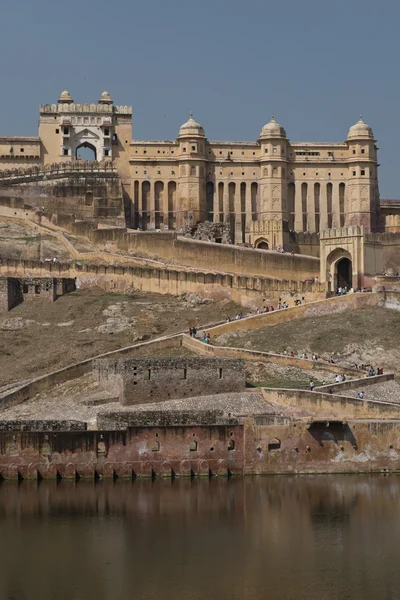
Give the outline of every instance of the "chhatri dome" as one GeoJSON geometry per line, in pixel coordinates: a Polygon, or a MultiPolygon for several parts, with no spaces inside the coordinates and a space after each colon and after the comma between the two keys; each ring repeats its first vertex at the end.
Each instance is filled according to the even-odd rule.
{"type": "Polygon", "coordinates": [[[271,138],[278,137],[286,137],[286,132],[284,128],[280,124],[276,122],[273,114],[271,119],[262,129],[260,134],[260,138],[271,137],[271,138]]]}
{"type": "Polygon", "coordinates": [[[58,101],[60,103],[73,103],[73,100],[70,94],[67,90],[64,90],[60,95],[60,97],[58,101]]]}
{"type": "Polygon", "coordinates": [[[104,104],[112,104],[113,102],[113,100],[111,98],[109,93],[105,90],[101,95],[100,100],[99,98],[99,103],[104,104]]]}
{"type": "Polygon", "coordinates": [[[193,116],[191,112],[189,120],[182,125],[179,132],[179,137],[184,136],[193,135],[205,137],[204,128],[197,122],[193,118],[193,116]]]}
{"type": "Polygon", "coordinates": [[[348,140],[357,139],[374,139],[374,135],[371,127],[366,124],[363,120],[361,114],[359,120],[354,126],[350,127],[347,138],[348,140]]]}

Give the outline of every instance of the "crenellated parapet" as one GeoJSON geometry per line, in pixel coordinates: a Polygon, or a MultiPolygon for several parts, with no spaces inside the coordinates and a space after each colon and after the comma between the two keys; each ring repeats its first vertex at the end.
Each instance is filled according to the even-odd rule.
{"type": "Polygon", "coordinates": [[[53,113],[53,114],[64,113],[72,114],[77,113],[102,114],[106,113],[110,114],[111,113],[125,115],[132,115],[132,106],[125,105],[115,106],[111,104],[86,104],[64,103],[58,104],[40,104],[40,114],[44,114],[53,113]]]}
{"type": "Polygon", "coordinates": [[[43,166],[31,166],[29,167],[0,170],[0,185],[16,183],[49,177],[53,178],[66,176],[74,174],[85,173],[104,173],[117,175],[117,170],[112,160],[99,161],[78,161],[67,161],[58,163],[54,163],[43,166]]]}
{"type": "Polygon", "coordinates": [[[325,229],[320,232],[320,240],[328,239],[333,238],[338,238],[360,236],[364,235],[364,226],[344,226],[344,227],[325,229]]]}

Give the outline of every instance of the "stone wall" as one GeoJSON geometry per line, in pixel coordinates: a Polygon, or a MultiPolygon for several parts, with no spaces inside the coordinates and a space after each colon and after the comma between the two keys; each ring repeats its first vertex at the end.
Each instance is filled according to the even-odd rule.
{"type": "Polygon", "coordinates": [[[119,247],[124,250],[133,250],[144,253],[150,256],[160,256],[167,260],[174,260],[180,264],[198,268],[214,269],[220,271],[241,275],[245,274],[254,276],[269,277],[284,280],[304,280],[319,276],[319,259],[311,256],[304,256],[278,253],[273,251],[252,249],[224,244],[190,240],[172,233],[139,233],[127,232],[118,243],[119,247]]]}
{"type": "Polygon", "coordinates": [[[87,431],[87,423],[82,421],[72,420],[26,420],[22,419],[14,420],[0,420],[0,432],[19,431],[41,432],[50,431],[58,432],[67,431],[87,431]]]}
{"type": "Polygon", "coordinates": [[[305,390],[297,390],[266,388],[260,388],[266,400],[284,407],[291,407],[304,409],[311,412],[319,418],[326,419],[370,418],[385,419],[396,419],[400,418],[400,406],[394,403],[371,401],[327,393],[313,392],[305,390]]]}
{"type": "Polygon", "coordinates": [[[238,419],[231,417],[227,419],[222,410],[174,411],[149,411],[149,412],[124,409],[113,410],[105,408],[97,413],[96,420],[98,429],[125,430],[133,426],[181,426],[192,426],[197,425],[206,426],[223,424],[238,425],[238,419]]]}
{"type": "MultiPolygon", "coordinates": [[[[344,374],[359,377],[361,371],[354,369],[325,362],[321,360],[314,361],[311,359],[305,359],[272,353],[246,349],[242,348],[234,348],[226,346],[216,346],[212,343],[206,344],[185,334],[182,337],[182,345],[191,351],[202,356],[208,356],[233,358],[260,363],[271,363],[285,366],[296,367],[302,369],[344,374]]],[[[207,329],[208,332],[213,329],[207,329]]]]}
{"type": "MultiPolygon", "coordinates": [[[[78,286],[97,286],[110,291],[124,291],[133,287],[141,291],[165,294],[180,295],[193,292],[203,298],[208,298],[213,300],[230,299],[244,306],[261,307],[265,304],[277,303],[279,297],[285,294],[287,299],[303,298],[307,301],[326,298],[326,284],[297,281],[281,281],[274,279],[199,271],[177,267],[164,266],[163,268],[154,268],[141,266],[113,265],[106,264],[102,265],[74,263],[60,264],[43,263],[36,261],[0,260],[0,274],[21,277],[28,273],[40,276],[51,274],[61,277],[77,278],[78,286]]],[[[101,258],[101,254],[95,254],[92,259],[101,258]]]]}
{"type": "Polygon", "coordinates": [[[118,392],[121,405],[129,405],[228,392],[245,390],[245,373],[244,362],[238,359],[196,358],[153,358],[149,357],[140,359],[129,358],[121,359],[98,359],[94,361],[93,366],[94,377],[102,387],[114,393],[118,392]]]}
{"type": "Polygon", "coordinates": [[[97,476],[112,478],[198,476],[245,474],[350,473],[387,473],[400,471],[400,420],[315,420],[311,423],[301,420],[288,422],[284,419],[271,421],[263,416],[245,418],[242,424],[160,426],[156,424],[132,427],[127,431],[0,432],[0,474],[2,478],[16,480],[20,478],[36,480],[40,477],[54,480],[59,477],[75,480],[77,476],[94,480],[97,476]]]}
{"type": "Polygon", "coordinates": [[[16,169],[5,171],[0,171],[0,203],[11,208],[13,198],[18,197],[21,202],[25,203],[34,209],[55,215],[74,215],[74,218],[124,227],[125,223],[125,213],[121,182],[118,174],[110,162],[107,168],[98,163],[94,165],[77,161],[72,163],[61,163],[42,168],[34,167],[26,169],[16,169]]]}
{"type": "Polygon", "coordinates": [[[37,394],[46,390],[58,384],[78,378],[84,375],[92,370],[93,361],[97,358],[132,356],[146,356],[153,351],[163,350],[169,348],[176,348],[181,346],[181,335],[178,334],[130,346],[76,363],[34,379],[10,392],[0,393],[0,408],[7,408],[21,404],[37,394]]]}
{"type": "Polygon", "coordinates": [[[36,302],[40,300],[54,302],[58,296],[71,292],[75,290],[75,279],[44,277],[26,277],[22,278],[0,277],[0,310],[7,311],[11,309],[22,302],[36,302]]]}
{"type": "Polygon", "coordinates": [[[383,292],[378,293],[356,293],[330,298],[326,300],[317,300],[313,302],[286,309],[277,310],[230,322],[207,329],[213,338],[222,334],[257,329],[283,323],[300,318],[324,315],[347,310],[352,310],[361,307],[381,305],[385,305],[385,297],[383,292]]]}

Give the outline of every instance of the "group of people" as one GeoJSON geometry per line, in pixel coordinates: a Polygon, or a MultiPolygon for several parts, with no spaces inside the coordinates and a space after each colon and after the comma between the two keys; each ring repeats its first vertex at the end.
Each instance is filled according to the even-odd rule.
{"type": "Polygon", "coordinates": [[[364,364],[358,365],[354,365],[354,367],[360,370],[367,371],[367,376],[370,376],[368,377],[379,375],[383,375],[383,368],[379,367],[375,368],[371,365],[364,364]]]}
{"type": "MultiPolygon", "coordinates": [[[[211,342],[211,338],[210,334],[203,331],[202,333],[201,340],[203,343],[210,344],[211,342]]],[[[190,327],[189,329],[189,333],[190,337],[197,338],[197,328],[195,327],[190,327]]]]}
{"type": "MultiPolygon", "coordinates": [[[[292,358],[296,357],[294,351],[290,351],[290,354],[286,349],[281,353],[285,356],[289,356],[292,358]]],[[[300,354],[300,358],[303,359],[309,360],[308,354],[304,352],[300,354]]],[[[311,357],[312,362],[313,361],[317,361],[319,357],[318,356],[316,353],[313,353],[311,357]]]]}
{"type": "Polygon", "coordinates": [[[202,336],[202,342],[206,344],[210,344],[211,342],[211,338],[210,334],[203,331],[202,336]]]}
{"type": "MultiPolygon", "coordinates": [[[[241,312],[237,313],[234,317],[226,316],[226,322],[230,322],[234,320],[241,320],[241,319],[254,316],[271,312],[278,310],[285,309],[289,308],[289,303],[279,298],[276,310],[274,305],[269,306],[265,305],[261,308],[257,308],[256,312],[249,311],[246,315],[241,312]]],[[[294,300],[293,304],[295,307],[301,305],[305,302],[305,297],[301,297],[303,298],[294,300]]]]}

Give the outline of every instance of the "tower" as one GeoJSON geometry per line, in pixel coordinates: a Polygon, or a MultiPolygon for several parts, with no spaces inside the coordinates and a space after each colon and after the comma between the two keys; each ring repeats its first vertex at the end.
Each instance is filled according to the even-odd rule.
{"type": "Polygon", "coordinates": [[[360,116],[359,121],[349,129],[346,142],[349,148],[347,195],[346,226],[363,225],[366,232],[373,232],[378,230],[379,224],[379,199],[377,169],[377,154],[373,132],[360,116]]]}
{"type": "Polygon", "coordinates": [[[177,140],[179,145],[178,161],[179,165],[178,174],[178,192],[176,216],[176,228],[178,231],[184,229],[190,222],[194,225],[199,221],[206,221],[206,157],[205,153],[206,139],[204,129],[201,125],[194,120],[191,113],[189,120],[181,126],[177,140]]]}
{"type": "Polygon", "coordinates": [[[271,120],[263,127],[259,137],[259,142],[261,146],[260,163],[261,174],[260,175],[261,190],[260,199],[260,205],[258,209],[260,220],[264,220],[280,222],[288,219],[287,212],[287,142],[286,133],[283,127],[272,116],[271,120]]]}

